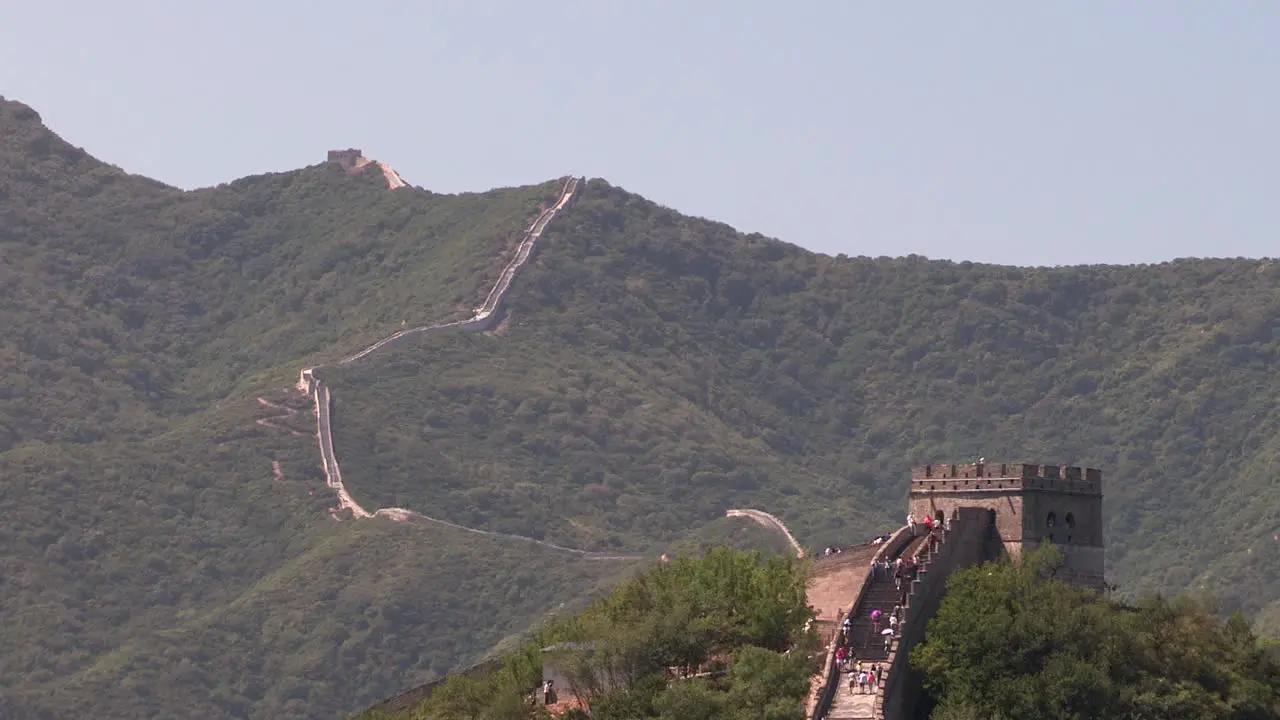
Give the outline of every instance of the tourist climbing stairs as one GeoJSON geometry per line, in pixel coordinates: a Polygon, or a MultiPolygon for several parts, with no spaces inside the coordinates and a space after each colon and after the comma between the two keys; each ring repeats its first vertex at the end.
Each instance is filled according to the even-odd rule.
{"type": "MultiPolygon", "coordinates": [[[[901,600],[903,594],[895,582],[891,570],[880,570],[867,586],[853,615],[848,645],[852,657],[863,662],[864,668],[877,664],[886,671],[889,658],[881,632],[889,627],[888,618],[893,609],[901,600]],[[880,621],[878,630],[870,617],[873,610],[880,610],[880,621]]],[[[850,674],[842,676],[829,710],[824,716],[826,720],[879,720],[878,691],[862,693],[856,688],[850,693],[849,684],[850,674]]],[[[899,555],[908,559],[922,546],[923,537],[910,542],[899,555]]]]}
{"type": "Polygon", "coordinates": [[[880,631],[888,628],[888,618],[894,607],[901,600],[902,594],[890,577],[880,577],[870,583],[857,609],[857,614],[852,623],[848,646],[854,657],[864,661],[864,664],[882,662],[888,658],[880,631]],[[874,627],[870,615],[873,610],[879,610],[881,614],[879,627],[874,627]]]}
{"type": "MultiPolygon", "coordinates": [[[[888,655],[885,651],[884,638],[879,631],[888,627],[888,618],[894,607],[901,599],[901,592],[888,572],[880,571],[867,587],[856,609],[850,632],[848,646],[852,657],[862,661],[865,669],[875,663],[887,668],[888,655]],[[881,611],[880,629],[874,628],[870,615],[875,608],[881,611]]],[[[876,708],[877,692],[860,693],[856,688],[850,693],[849,680],[852,674],[846,673],[842,676],[829,711],[825,716],[828,720],[872,720],[877,717],[876,708]]]]}

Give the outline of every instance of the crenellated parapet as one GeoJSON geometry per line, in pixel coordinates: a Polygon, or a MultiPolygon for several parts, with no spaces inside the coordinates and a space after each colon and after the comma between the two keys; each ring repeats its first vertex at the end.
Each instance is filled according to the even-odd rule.
{"type": "Polygon", "coordinates": [[[1104,586],[1103,481],[1101,470],[1087,467],[1019,462],[979,462],[958,464],[929,464],[912,469],[909,490],[909,512],[922,522],[925,517],[940,520],[963,508],[982,508],[992,515],[992,531],[987,540],[989,556],[1007,555],[1016,559],[1023,551],[1048,543],[1058,546],[1066,556],[1066,576],[1083,585],[1098,587],[1104,586]]]}
{"type": "Polygon", "coordinates": [[[916,467],[912,470],[910,492],[1007,491],[1039,490],[1102,496],[1103,490],[1101,469],[1073,466],[1041,465],[1026,463],[969,463],[965,464],[933,464],[916,467]]]}

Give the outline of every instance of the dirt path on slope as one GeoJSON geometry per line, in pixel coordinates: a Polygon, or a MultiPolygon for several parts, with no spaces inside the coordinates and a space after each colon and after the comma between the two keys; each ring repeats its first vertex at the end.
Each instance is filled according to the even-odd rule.
{"type": "Polygon", "coordinates": [[[257,397],[257,402],[261,405],[268,408],[281,411],[282,414],[256,420],[255,424],[265,427],[281,430],[289,433],[295,436],[304,436],[305,434],[292,428],[281,426],[272,421],[283,420],[295,416],[298,411],[284,406],[269,402],[264,397],[257,397]]]}

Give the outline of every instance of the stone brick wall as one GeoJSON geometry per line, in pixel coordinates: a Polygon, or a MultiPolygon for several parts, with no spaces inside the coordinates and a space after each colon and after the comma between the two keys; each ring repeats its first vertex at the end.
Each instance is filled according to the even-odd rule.
{"type": "Polygon", "coordinates": [[[979,508],[995,514],[995,536],[1004,544],[1004,551],[1015,558],[1019,556],[1022,546],[1025,509],[1023,491],[1019,489],[1002,489],[987,491],[974,490],[948,491],[934,490],[920,491],[913,487],[909,499],[910,512],[920,521],[925,517],[952,517],[962,509],[979,508]]]}
{"type": "Polygon", "coordinates": [[[1024,538],[1038,540],[1048,539],[1057,544],[1071,544],[1101,547],[1103,543],[1102,533],[1101,500],[1099,496],[1064,492],[1043,491],[1027,493],[1025,506],[1026,510],[1024,538]],[[1052,528],[1048,523],[1051,512],[1054,520],[1052,528]]]}
{"type": "Polygon", "coordinates": [[[960,508],[982,508],[994,514],[994,535],[988,539],[987,555],[1005,554],[1015,559],[1021,556],[1022,551],[1048,541],[1060,546],[1067,555],[1067,570],[1091,584],[1100,584],[1105,571],[1102,508],[1102,473],[1096,468],[1018,463],[972,463],[948,465],[927,465],[913,469],[909,497],[909,510],[919,518],[949,516],[960,508]]]}
{"type": "Polygon", "coordinates": [[[1072,577],[1091,578],[1085,584],[1098,585],[1105,572],[1105,558],[1102,529],[1101,497],[1081,494],[1043,491],[1028,494],[1024,506],[1025,510],[1024,548],[1029,549],[1047,542],[1055,544],[1064,554],[1064,567],[1072,577]]]}
{"type": "Polygon", "coordinates": [[[985,554],[985,540],[990,532],[991,516],[987,510],[980,508],[959,508],[953,518],[951,532],[946,534],[936,550],[920,570],[909,591],[905,618],[889,661],[889,670],[879,694],[884,720],[902,720],[913,716],[916,701],[921,693],[921,677],[909,667],[909,656],[912,649],[924,639],[928,620],[934,615],[945,592],[947,579],[952,572],[983,562],[985,554]]]}
{"type": "Polygon", "coordinates": [[[841,610],[848,610],[851,599],[856,596],[866,576],[872,560],[880,546],[872,545],[861,545],[845,549],[841,554],[815,558],[811,562],[807,584],[807,598],[809,605],[815,609],[819,621],[836,621],[841,610]]]}

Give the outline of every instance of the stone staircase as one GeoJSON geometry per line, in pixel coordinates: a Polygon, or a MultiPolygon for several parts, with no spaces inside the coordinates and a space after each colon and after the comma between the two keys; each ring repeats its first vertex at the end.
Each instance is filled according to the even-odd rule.
{"type": "Polygon", "coordinates": [[[855,690],[852,694],[846,685],[837,690],[830,711],[824,716],[825,720],[878,720],[880,716],[878,705],[879,694],[872,692],[860,693],[855,690]]]}
{"type": "Polygon", "coordinates": [[[906,660],[911,650],[924,640],[926,622],[936,611],[949,576],[954,571],[980,563],[984,558],[985,544],[992,531],[992,515],[985,508],[960,508],[954,512],[946,530],[938,529],[932,533],[906,537],[906,527],[896,534],[885,554],[891,561],[897,557],[916,560],[918,569],[913,580],[904,579],[903,590],[897,589],[891,573],[879,575],[864,584],[853,613],[849,646],[856,658],[868,663],[880,665],[879,687],[868,693],[849,692],[848,673],[831,675],[832,663],[827,664],[828,674],[823,693],[810,707],[808,717],[812,720],[879,720],[914,716],[920,692],[918,683],[912,686],[906,660]],[[896,636],[886,652],[883,637],[871,630],[870,612],[876,608],[886,615],[898,603],[905,609],[896,636]]]}
{"type": "MultiPolygon", "coordinates": [[[[873,609],[879,609],[882,614],[881,630],[886,627],[889,614],[902,598],[902,592],[896,587],[891,575],[881,572],[867,587],[855,612],[847,645],[856,659],[863,661],[864,665],[879,664],[886,670],[889,657],[885,650],[883,638],[872,626],[870,614],[873,609]]],[[[828,720],[875,720],[879,717],[877,705],[878,692],[861,693],[848,691],[849,674],[843,674],[830,708],[824,717],[828,720]]]]}
{"type": "MultiPolygon", "coordinates": [[[[893,639],[887,649],[880,631],[888,628],[888,617],[896,605],[903,604],[904,595],[911,581],[904,579],[902,589],[896,584],[891,570],[881,571],[869,580],[854,611],[847,645],[856,659],[863,661],[864,667],[874,664],[880,665],[881,674],[878,680],[882,689],[898,640],[893,639]],[[870,617],[871,612],[878,609],[881,613],[880,629],[875,629],[870,617]]],[[[828,711],[823,716],[824,720],[879,720],[882,716],[880,705],[883,696],[880,688],[868,693],[850,692],[848,688],[849,674],[844,674],[828,711]]],[[[906,559],[918,555],[922,562],[927,563],[930,554],[926,545],[928,537],[923,534],[910,540],[895,556],[906,559]]]]}
{"type": "Polygon", "coordinates": [[[882,617],[879,629],[887,628],[889,614],[902,598],[902,593],[890,577],[883,576],[872,581],[866,591],[856,611],[851,627],[848,646],[856,658],[867,663],[882,663],[888,659],[888,653],[885,652],[883,638],[872,625],[870,614],[874,609],[880,610],[882,617]]]}

